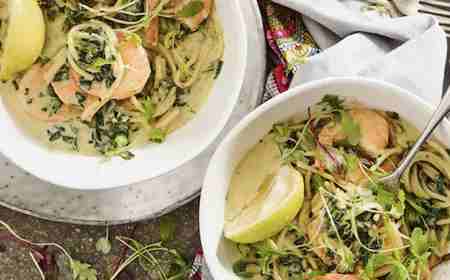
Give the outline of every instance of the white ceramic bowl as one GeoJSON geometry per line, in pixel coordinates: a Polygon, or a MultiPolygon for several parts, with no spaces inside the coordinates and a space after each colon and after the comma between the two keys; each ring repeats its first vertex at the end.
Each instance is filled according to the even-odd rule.
{"type": "MultiPolygon", "coordinates": [[[[414,124],[419,128],[423,128],[432,113],[432,107],[411,93],[396,86],[379,81],[360,78],[331,78],[309,83],[286,92],[264,104],[251,113],[234,128],[220,145],[210,163],[205,180],[201,196],[200,213],[200,225],[201,239],[207,263],[215,279],[220,280],[227,280],[240,279],[232,273],[232,264],[238,255],[234,247],[223,237],[225,200],[230,180],[236,166],[249,149],[255,145],[271,129],[273,124],[285,120],[294,115],[306,112],[308,107],[318,102],[326,94],[333,94],[359,101],[371,108],[394,111],[398,112],[402,117],[414,124]]],[[[450,141],[450,125],[448,121],[444,121],[437,131],[437,137],[447,145],[450,141]]]]}
{"type": "Polygon", "coordinates": [[[51,151],[37,144],[19,129],[2,102],[0,102],[0,128],[2,135],[0,142],[0,151],[19,166],[37,177],[55,184],[67,187],[86,190],[103,189],[132,184],[164,174],[176,168],[197,156],[210,145],[224,127],[237,103],[247,63],[247,37],[245,25],[239,4],[239,0],[216,0],[216,6],[217,12],[224,30],[225,42],[224,65],[206,105],[197,114],[194,119],[185,126],[171,134],[163,144],[150,144],[132,151],[137,155],[133,160],[127,161],[117,158],[103,163],[100,158],[96,158],[51,151]]]}

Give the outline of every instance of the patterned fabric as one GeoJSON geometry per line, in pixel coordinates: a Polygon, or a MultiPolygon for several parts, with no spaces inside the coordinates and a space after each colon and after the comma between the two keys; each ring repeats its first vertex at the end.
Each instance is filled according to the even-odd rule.
{"type": "Polygon", "coordinates": [[[191,280],[202,280],[202,268],[206,267],[205,263],[204,265],[204,261],[203,252],[200,250],[198,250],[194,259],[189,278],[191,280]]]}
{"type": "Polygon", "coordinates": [[[264,19],[267,43],[271,50],[270,57],[272,61],[270,61],[274,66],[267,79],[263,100],[266,101],[274,96],[287,90],[293,75],[309,57],[320,52],[319,48],[304,26],[301,15],[289,9],[273,3],[268,0],[260,0],[259,3],[264,19]]]}

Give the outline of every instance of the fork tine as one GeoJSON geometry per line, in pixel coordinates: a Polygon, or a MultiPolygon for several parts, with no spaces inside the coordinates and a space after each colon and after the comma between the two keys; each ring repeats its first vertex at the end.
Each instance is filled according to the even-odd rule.
{"type": "Polygon", "coordinates": [[[428,5],[438,7],[450,9],[450,2],[446,1],[432,0],[420,0],[419,3],[423,5],[428,5]]]}
{"type": "MultiPolygon", "coordinates": [[[[419,12],[421,12],[445,17],[450,18],[450,10],[446,9],[440,8],[433,6],[425,6],[423,5],[419,8],[419,12]]],[[[450,7],[448,8],[450,9],[450,7]]]]}

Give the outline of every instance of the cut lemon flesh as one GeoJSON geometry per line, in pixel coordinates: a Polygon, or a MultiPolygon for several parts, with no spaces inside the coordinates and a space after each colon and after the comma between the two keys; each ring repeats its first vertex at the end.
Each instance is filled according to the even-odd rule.
{"type": "Polygon", "coordinates": [[[234,219],[225,223],[225,237],[233,241],[240,243],[252,243],[260,241],[270,237],[278,233],[293,220],[298,213],[302,206],[304,197],[304,185],[303,176],[296,170],[292,167],[287,165],[280,168],[273,178],[266,181],[264,186],[262,186],[254,200],[234,219]]]}
{"type": "Polygon", "coordinates": [[[8,24],[5,36],[2,43],[3,49],[0,59],[0,80],[6,80],[13,78],[15,74],[29,68],[36,60],[40,55],[45,43],[45,23],[43,14],[36,0],[7,0],[8,24]]]}

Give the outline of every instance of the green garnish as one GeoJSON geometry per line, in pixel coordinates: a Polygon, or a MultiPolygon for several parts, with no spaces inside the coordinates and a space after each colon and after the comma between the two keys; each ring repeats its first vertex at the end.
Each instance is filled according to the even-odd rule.
{"type": "Polygon", "coordinates": [[[204,8],[204,4],[203,1],[199,0],[193,0],[183,7],[177,14],[178,17],[192,17],[198,14],[204,8]]]}
{"type": "Polygon", "coordinates": [[[359,124],[355,121],[353,119],[349,113],[345,111],[342,111],[340,115],[341,115],[341,120],[342,130],[345,135],[346,135],[346,139],[350,145],[354,146],[358,145],[361,137],[361,133],[359,124]]]}
{"type": "Polygon", "coordinates": [[[159,128],[152,128],[149,134],[149,141],[157,143],[160,143],[164,142],[165,139],[167,134],[165,131],[159,128]]]}

